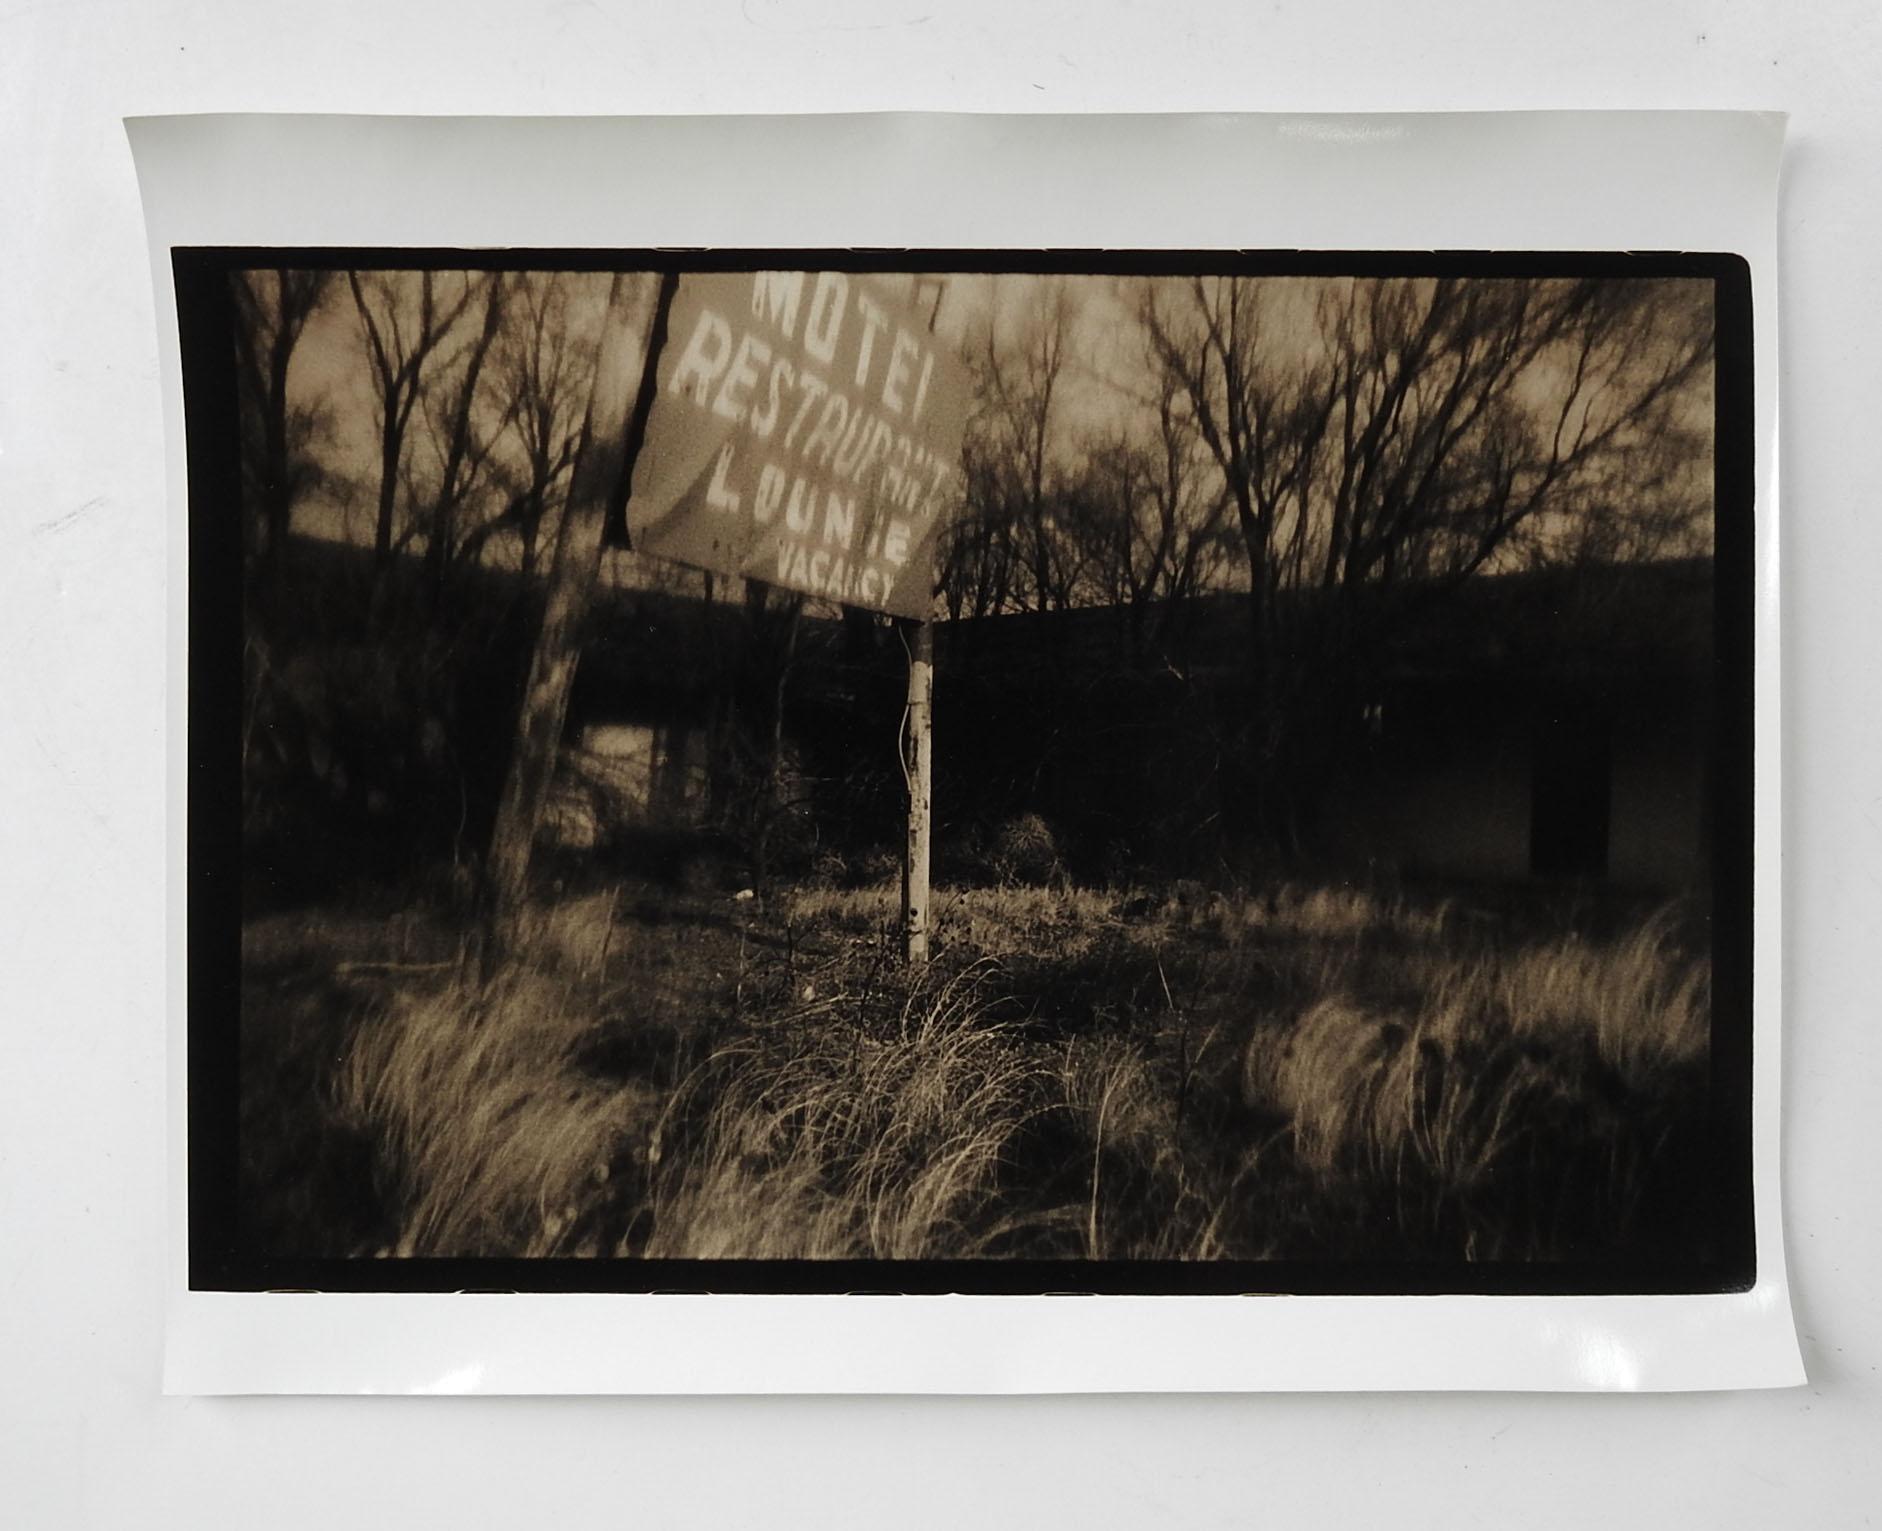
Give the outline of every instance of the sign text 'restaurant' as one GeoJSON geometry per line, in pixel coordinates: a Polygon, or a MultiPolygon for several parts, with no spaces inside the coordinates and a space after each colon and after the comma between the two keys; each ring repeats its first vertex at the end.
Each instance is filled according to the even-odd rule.
{"type": "Polygon", "coordinates": [[[969,397],[964,367],[883,280],[832,272],[769,271],[682,276],[670,310],[654,402],[628,508],[630,532],[637,549],[709,569],[746,576],[838,602],[915,617],[928,616],[933,593],[933,543],[961,493],[960,450],[969,397]]]}

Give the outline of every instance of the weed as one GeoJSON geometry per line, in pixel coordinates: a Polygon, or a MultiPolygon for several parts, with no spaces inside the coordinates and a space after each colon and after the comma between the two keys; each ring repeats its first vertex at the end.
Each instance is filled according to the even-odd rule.
{"type": "MultiPolygon", "coordinates": [[[[342,1061],[314,1091],[331,1120],[296,1127],[306,1140],[369,1145],[389,1252],[802,1259],[1339,1257],[1598,1258],[1677,1236],[1705,1089],[1710,1004],[1704,964],[1685,951],[1670,915],[1607,934],[1536,937],[1436,902],[1354,888],[1277,884],[1235,894],[1184,884],[1146,890],[1007,885],[936,891],[935,960],[915,975],[894,962],[896,891],[890,882],[846,888],[832,875],[764,900],[645,898],[612,886],[566,898],[539,911],[516,961],[489,987],[474,986],[407,923],[383,922],[390,961],[374,961],[371,923],[335,917],[328,952],[352,985],[310,990],[351,1009],[342,1061]]],[[[327,1201],[293,1189],[294,1153],[267,1143],[269,1078],[256,1076],[244,1130],[255,1135],[253,1197],[316,1218],[327,1201]]],[[[252,931],[251,964],[307,964],[321,934],[294,944],[252,931]]],[[[258,977],[249,1029],[268,1027],[271,1003],[258,977]]]]}

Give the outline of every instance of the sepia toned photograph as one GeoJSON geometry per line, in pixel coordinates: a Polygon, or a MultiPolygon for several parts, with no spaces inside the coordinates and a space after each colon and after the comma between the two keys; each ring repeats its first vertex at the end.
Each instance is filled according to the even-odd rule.
{"type": "Polygon", "coordinates": [[[1740,260],[1704,255],[701,253],[179,249],[175,256],[190,492],[189,1137],[191,1285],[214,1288],[836,1292],[1635,1292],[1740,1290],[1751,1284],[1751,382],[1749,282],[1740,260]]]}

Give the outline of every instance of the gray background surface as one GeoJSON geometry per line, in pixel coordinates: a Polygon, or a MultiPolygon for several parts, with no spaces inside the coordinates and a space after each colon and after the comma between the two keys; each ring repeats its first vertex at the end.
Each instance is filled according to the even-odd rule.
{"type": "Polygon", "coordinates": [[[1505,3],[1023,4],[1016,0],[700,0],[653,15],[622,5],[471,0],[417,6],[17,1],[0,15],[0,770],[11,792],[0,844],[0,1503],[19,1526],[735,1525],[1867,1525],[1882,1499],[1882,1304],[1877,1304],[1875,955],[1882,932],[1882,721],[1874,582],[1882,563],[1874,442],[1882,399],[1878,312],[1882,30],[1872,3],[1505,3]],[[581,113],[822,110],[1411,110],[1545,106],[1761,107],[1793,112],[1781,230],[1787,827],[1786,1193],[1794,1296],[1811,1385],[1783,1393],[1678,1397],[1441,1396],[1015,1400],[185,1400],[158,1395],[164,1266],[162,770],[163,491],[150,284],[124,114],[211,110],[581,113]]]}

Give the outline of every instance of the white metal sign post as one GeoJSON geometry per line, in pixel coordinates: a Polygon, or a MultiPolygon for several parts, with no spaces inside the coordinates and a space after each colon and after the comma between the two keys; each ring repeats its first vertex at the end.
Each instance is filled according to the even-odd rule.
{"type": "Polygon", "coordinates": [[[909,654],[904,764],[909,800],[902,892],[902,934],[904,959],[911,965],[923,964],[928,956],[930,871],[932,826],[932,679],[933,623],[924,620],[913,623],[913,639],[909,654]]]}

